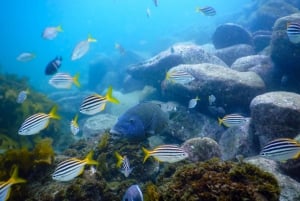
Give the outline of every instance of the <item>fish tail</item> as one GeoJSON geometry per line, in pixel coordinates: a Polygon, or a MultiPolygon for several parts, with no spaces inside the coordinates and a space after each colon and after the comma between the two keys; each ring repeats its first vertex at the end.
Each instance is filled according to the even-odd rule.
{"type": "Polygon", "coordinates": [[[78,87],[80,87],[81,86],[79,81],[79,77],[80,75],[78,72],[73,78],[73,83],[78,87]]]}
{"type": "Polygon", "coordinates": [[[170,72],[167,72],[166,75],[165,79],[168,80],[170,80],[170,72]]]}
{"type": "Polygon", "coordinates": [[[30,91],[28,87],[25,91],[27,93],[25,94],[30,94],[30,91]]]}
{"type": "Polygon", "coordinates": [[[77,125],[78,118],[78,114],[76,114],[73,120],[77,125]]]}
{"type": "Polygon", "coordinates": [[[115,155],[117,159],[117,164],[116,165],[118,168],[121,167],[122,163],[124,158],[117,152],[115,152],[115,155]]]}
{"type": "Polygon", "coordinates": [[[200,7],[196,7],[195,11],[197,12],[201,12],[201,8],[200,7]]]}
{"type": "Polygon", "coordinates": [[[97,40],[90,35],[92,34],[88,34],[88,40],[87,38],[88,42],[97,42],[97,40]]]}
{"type": "Polygon", "coordinates": [[[57,108],[59,108],[55,105],[56,106],[53,106],[49,114],[50,118],[56,119],[60,119],[61,118],[57,113],[57,108]]]}
{"type": "Polygon", "coordinates": [[[221,126],[223,122],[223,119],[219,118],[218,119],[218,124],[221,126]]]}
{"type": "Polygon", "coordinates": [[[59,32],[63,32],[62,26],[60,25],[56,27],[56,30],[59,32]]]}
{"type": "Polygon", "coordinates": [[[143,147],[142,148],[142,149],[145,155],[144,160],[143,158],[143,163],[145,163],[145,162],[150,156],[150,151],[143,147]]]}
{"type": "Polygon", "coordinates": [[[196,100],[199,101],[200,101],[200,100],[199,96],[196,96],[196,100]]]}
{"type": "Polygon", "coordinates": [[[93,156],[94,152],[92,151],[90,151],[84,160],[86,163],[86,164],[93,165],[98,165],[99,163],[91,158],[93,158],[93,156]]]}
{"type": "Polygon", "coordinates": [[[24,183],[27,181],[23,179],[18,177],[18,168],[16,165],[16,168],[15,166],[11,177],[8,182],[9,183],[11,184],[24,183]]]}
{"type": "Polygon", "coordinates": [[[112,96],[112,90],[113,90],[111,86],[108,88],[108,90],[106,96],[107,100],[113,103],[118,104],[120,103],[118,99],[117,99],[112,96]]]}

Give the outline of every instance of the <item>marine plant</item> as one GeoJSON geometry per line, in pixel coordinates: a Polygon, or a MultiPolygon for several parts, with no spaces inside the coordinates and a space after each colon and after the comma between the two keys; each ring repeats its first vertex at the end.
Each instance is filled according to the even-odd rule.
{"type": "Polygon", "coordinates": [[[176,172],[168,179],[160,179],[160,183],[156,184],[161,195],[160,201],[167,201],[190,200],[188,201],[205,200],[212,201],[217,200],[264,200],[275,201],[279,200],[280,190],[278,183],[274,177],[270,174],[261,170],[253,165],[245,163],[236,163],[228,161],[222,161],[215,158],[205,162],[193,163],[177,168],[176,172]]]}
{"type": "MultiPolygon", "coordinates": [[[[18,130],[26,118],[34,114],[39,112],[43,112],[48,113],[55,103],[46,97],[48,96],[37,92],[29,85],[28,78],[24,77],[19,77],[13,74],[0,74],[0,108],[1,112],[0,117],[0,132],[8,136],[13,140],[19,142],[20,146],[30,146],[34,145],[27,139],[22,136],[18,135],[18,130]],[[19,93],[23,90],[28,90],[29,94],[27,95],[27,99],[22,103],[17,103],[16,100],[19,93]]],[[[60,132],[57,132],[61,126],[59,122],[54,122],[49,125],[49,127],[40,133],[51,137],[58,141],[60,132]]]]}

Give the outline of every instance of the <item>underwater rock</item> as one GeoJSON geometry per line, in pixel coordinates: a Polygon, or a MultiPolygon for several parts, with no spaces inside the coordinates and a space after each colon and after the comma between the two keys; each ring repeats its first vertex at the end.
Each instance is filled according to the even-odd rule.
{"type": "Polygon", "coordinates": [[[208,160],[215,157],[221,157],[221,151],[219,146],[217,142],[210,138],[206,137],[199,137],[195,138],[192,138],[184,142],[185,143],[181,146],[188,154],[188,159],[189,159],[194,162],[203,161],[208,160]]]}
{"type": "MultiPolygon", "coordinates": [[[[275,22],[272,35],[271,48],[271,57],[279,74],[279,77],[285,76],[288,78],[288,82],[286,83],[288,91],[292,91],[299,92],[300,83],[299,79],[300,73],[300,69],[298,64],[300,63],[300,48],[299,44],[295,44],[289,41],[289,39],[286,33],[287,23],[294,21],[300,21],[300,14],[297,13],[292,15],[280,18],[275,22]]],[[[280,78],[276,81],[280,82],[280,78]]]]}
{"type": "Polygon", "coordinates": [[[284,137],[289,138],[294,138],[300,131],[300,95],[295,93],[279,91],[275,92],[271,92],[260,95],[256,97],[252,100],[250,105],[251,115],[251,128],[253,133],[259,137],[261,148],[268,142],[276,138],[284,137]]]}
{"type": "Polygon", "coordinates": [[[286,2],[287,1],[275,0],[269,0],[267,1],[263,0],[265,1],[260,1],[260,3],[253,8],[253,12],[250,16],[248,24],[253,31],[265,29],[263,30],[272,30],[273,25],[276,20],[281,17],[289,15],[293,13],[299,12],[299,10],[292,5],[286,2]]]}
{"type": "Polygon", "coordinates": [[[252,46],[245,44],[237,44],[239,45],[235,45],[228,47],[216,50],[215,53],[215,55],[221,59],[229,66],[231,66],[233,62],[234,62],[239,58],[255,54],[254,48],[252,46]]]}
{"type": "Polygon", "coordinates": [[[160,193],[160,201],[173,201],[186,200],[190,201],[209,200],[213,201],[218,200],[258,200],[279,201],[280,191],[278,183],[273,175],[262,170],[252,164],[244,163],[235,163],[228,161],[223,161],[216,159],[211,159],[211,160],[204,162],[193,163],[177,167],[175,172],[168,180],[164,174],[163,176],[162,183],[157,185],[160,193]]]}
{"type": "Polygon", "coordinates": [[[256,52],[260,52],[261,51],[265,48],[270,45],[271,38],[272,34],[272,32],[267,30],[259,30],[252,33],[253,40],[253,44],[256,52]]]}
{"type": "Polygon", "coordinates": [[[207,52],[199,46],[192,44],[177,44],[173,46],[162,52],[150,59],[144,62],[134,65],[129,66],[127,72],[135,79],[143,81],[146,84],[151,84],[149,85],[160,87],[160,83],[165,77],[167,71],[172,67],[181,64],[189,64],[206,63],[219,64],[217,65],[227,66],[222,60],[215,56],[207,52]]]}
{"type": "Polygon", "coordinates": [[[300,158],[296,159],[289,160],[284,163],[279,163],[279,167],[284,173],[285,174],[291,177],[299,182],[300,182],[300,158]]]}
{"type": "Polygon", "coordinates": [[[208,137],[217,140],[223,131],[223,128],[218,125],[217,119],[213,119],[201,113],[197,112],[192,112],[186,109],[188,108],[182,106],[178,106],[176,110],[170,113],[169,118],[168,128],[164,133],[167,138],[171,137],[183,142],[189,139],[197,137],[208,137]]]}
{"type": "Polygon", "coordinates": [[[253,157],[243,160],[247,163],[253,164],[254,165],[273,175],[276,179],[278,182],[280,189],[280,196],[279,200],[282,201],[295,201],[299,200],[300,196],[300,192],[299,191],[300,187],[300,183],[288,176],[283,174],[279,169],[276,161],[271,160],[260,157],[253,157]]]}
{"type": "Polygon", "coordinates": [[[107,130],[111,128],[115,123],[117,121],[117,117],[106,113],[104,114],[102,114],[96,115],[87,119],[84,124],[82,131],[83,133],[83,137],[91,137],[96,136],[105,132],[105,130],[107,130]]]}
{"type": "Polygon", "coordinates": [[[252,55],[250,56],[242,57],[238,59],[231,65],[231,69],[238,71],[243,72],[251,71],[257,73],[263,80],[265,84],[268,89],[269,89],[275,86],[274,79],[274,68],[275,68],[273,63],[269,56],[259,55],[252,55]]]}
{"type": "Polygon", "coordinates": [[[219,49],[228,47],[233,46],[239,44],[245,44],[252,45],[252,38],[250,33],[245,29],[241,26],[233,23],[227,23],[221,25],[217,27],[212,37],[212,41],[216,49],[219,49]]]}
{"type": "Polygon", "coordinates": [[[252,133],[249,132],[249,126],[250,120],[251,119],[247,118],[247,122],[241,126],[237,127],[233,127],[227,128],[227,129],[222,135],[219,141],[219,145],[221,150],[223,160],[230,160],[234,159],[239,155],[241,155],[245,157],[252,156],[256,154],[255,150],[257,148],[253,139],[252,133]]]}
{"type": "Polygon", "coordinates": [[[240,108],[243,109],[248,108],[249,104],[254,97],[264,92],[265,88],[263,80],[254,72],[239,72],[226,67],[206,63],[204,64],[199,64],[179,65],[171,69],[187,71],[196,79],[185,85],[183,85],[170,82],[166,82],[164,93],[165,96],[172,100],[179,102],[186,105],[190,99],[199,96],[201,100],[199,107],[208,106],[208,95],[214,94],[218,102],[218,106],[223,107],[227,112],[231,111],[226,109],[240,108]]]}

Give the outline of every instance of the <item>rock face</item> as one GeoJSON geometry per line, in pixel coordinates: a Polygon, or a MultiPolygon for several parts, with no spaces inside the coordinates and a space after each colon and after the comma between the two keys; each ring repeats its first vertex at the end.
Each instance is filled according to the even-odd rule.
{"type": "Polygon", "coordinates": [[[107,114],[102,114],[96,115],[92,117],[88,118],[84,124],[82,131],[83,133],[83,137],[94,137],[102,134],[107,130],[111,128],[115,123],[117,121],[117,117],[106,113],[107,114]]]}
{"type": "Polygon", "coordinates": [[[204,137],[205,138],[198,137],[200,138],[193,138],[186,141],[182,146],[183,149],[188,153],[189,157],[188,157],[191,161],[195,162],[208,160],[214,157],[221,157],[221,152],[219,146],[217,142],[210,138],[204,137]]]}
{"type": "Polygon", "coordinates": [[[250,119],[247,119],[247,123],[239,127],[232,127],[227,129],[222,135],[219,141],[219,143],[222,155],[222,159],[225,160],[230,160],[234,159],[239,155],[241,155],[245,157],[252,156],[256,154],[255,151],[256,149],[254,141],[253,136],[249,131],[249,127],[250,119]]]}
{"type": "Polygon", "coordinates": [[[258,52],[262,51],[265,48],[270,45],[271,38],[272,34],[272,32],[267,30],[260,30],[258,31],[257,31],[252,34],[253,40],[253,44],[255,48],[255,51],[258,52]]]}
{"type": "Polygon", "coordinates": [[[168,97],[176,101],[184,103],[188,103],[189,100],[197,96],[202,97],[202,101],[200,105],[208,105],[208,101],[206,97],[212,94],[216,97],[219,106],[227,107],[226,111],[229,112],[228,108],[235,108],[239,107],[244,108],[248,108],[250,101],[256,96],[264,92],[265,86],[263,81],[256,73],[250,72],[241,72],[235,71],[229,68],[217,65],[204,63],[206,64],[186,65],[181,65],[171,68],[177,70],[181,70],[189,72],[195,79],[187,85],[183,85],[170,82],[166,82],[164,94],[168,97]]]}
{"type": "Polygon", "coordinates": [[[250,55],[252,56],[248,56],[237,59],[231,66],[231,69],[243,72],[251,71],[257,73],[264,81],[268,89],[275,85],[274,80],[274,65],[272,61],[269,56],[261,55],[250,55]]]}
{"type": "Polygon", "coordinates": [[[226,66],[226,65],[222,60],[215,56],[211,54],[206,52],[205,50],[200,47],[193,44],[179,44],[174,46],[162,52],[150,59],[144,62],[134,65],[130,66],[127,71],[134,79],[140,80],[144,82],[153,86],[159,86],[161,82],[165,77],[167,71],[172,67],[181,64],[190,64],[205,63],[209,63],[221,65],[226,66]]]}
{"type": "Polygon", "coordinates": [[[258,96],[253,99],[250,105],[251,115],[251,126],[253,130],[254,134],[258,135],[260,142],[261,146],[264,146],[267,142],[276,138],[283,137],[294,138],[300,131],[300,95],[298,94],[287,92],[270,92],[258,96]]]}
{"type": "Polygon", "coordinates": [[[289,39],[286,33],[286,26],[288,22],[295,21],[300,21],[300,14],[294,14],[289,16],[283,17],[277,20],[274,25],[274,29],[272,34],[271,49],[271,57],[276,65],[277,70],[281,76],[286,76],[288,79],[287,87],[291,90],[298,92],[300,84],[299,78],[300,74],[300,67],[296,64],[300,63],[300,44],[295,44],[289,41],[289,39]]]}
{"type": "Polygon", "coordinates": [[[270,160],[259,157],[251,157],[251,158],[244,160],[248,163],[250,163],[268,172],[274,176],[277,180],[279,184],[281,190],[280,197],[279,201],[298,201],[300,197],[300,193],[299,191],[300,187],[300,183],[299,183],[295,180],[285,175],[280,172],[275,161],[270,160]]]}
{"type": "Polygon", "coordinates": [[[237,44],[239,45],[235,45],[228,47],[216,50],[215,53],[215,55],[221,59],[229,66],[239,58],[246,56],[253,55],[255,54],[254,48],[250,45],[242,44],[237,44]]]}
{"type": "Polygon", "coordinates": [[[249,32],[239,25],[231,23],[227,23],[222,25],[221,25],[217,28],[212,37],[212,40],[214,45],[216,49],[224,48],[239,44],[245,44],[252,45],[252,38],[249,32]]]}

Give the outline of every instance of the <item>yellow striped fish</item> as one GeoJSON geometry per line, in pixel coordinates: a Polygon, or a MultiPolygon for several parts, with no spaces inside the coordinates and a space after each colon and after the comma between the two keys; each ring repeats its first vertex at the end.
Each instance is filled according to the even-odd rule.
{"type": "Polygon", "coordinates": [[[9,198],[11,191],[11,186],[15,184],[21,183],[25,183],[27,181],[18,177],[18,169],[16,166],[13,171],[13,173],[10,179],[6,181],[2,182],[0,182],[0,201],[5,201],[9,198]]]}
{"type": "Polygon", "coordinates": [[[152,156],[157,160],[161,162],[167,162],[172,163],[180,161],[188,157],[188,153],[187,153],[181,148],[175,145],[161,145],[157,147],[154,150],[150,151],[143,147],[142,149],[145,154],[145,156],[143,162],[143,163],[151,156],[152,156]]]}
{"type": "Polygon", "coordinates": [[[60,117],[57,113],[57,106],[54,106],[51,110],[49,114],[43,113],[38,113],[31,116],[26,119],[21,126],[18,132],[19,135],[31,135],[36,134],[47,127],[49,124],[51,118],[54,119],[60,119],[60,117]]]}
{"type": "Polygon", "coordinates": [[[92,159],[93,155],[93,154],[92,150],[85,158],[86,159],[81,160],[76,158],[71,158],[66,160],[59,163],[54,172],[52,175],[52,179],[54,180],[61,181],[69,181],[73,179],[83,173],[85,164],[86,165],[98,165],[98,162],[92,159]]]}
{"type": "Polygon", "coordinates": [[[219,125],[223,125],[222,124],[227,127],[232,127],[239,126],[243,125],[247,121],[245,117],[241,115],[237,114],[230,114],[225,116],[221,119],[222,118],[218,118],[218,121],[219,125]]]}
{"type": "Polygon", "coordinates": [[[109,87],[106,95],[104,96],[103,96],[96,94],[86,97],[80,107],[80,112],[84,114],[91,115],[98,113],[105,109],[106,104],[108,101],[113,103],[118,104],[119,102],[119,100],[118,100],[112,96],[112,87],[109,87]]]}
{"type": "Polygon", "coordinates": [[[70,89],[72,87],[72,83],[73,84],[78,87],[80,87],[79,78],[80,74],[78,72],[73,78],[70,74],[66,73],[57,73],[49,80],[49,84],[54,87],[58,89],[70,89]]]}
{"type": "Polygon", "coordinates": [[[297,141],[293,139],[285,138],[278,138],[268,143],[268,144],[264,146],[260,153],[260,156],[273,160],[283,162],[287,161],[289,159],[296,159],[300,157],[300,143],[297,141]]]}

